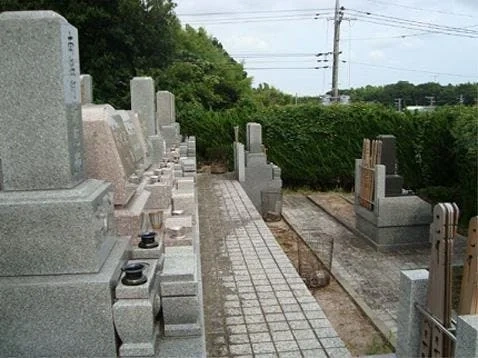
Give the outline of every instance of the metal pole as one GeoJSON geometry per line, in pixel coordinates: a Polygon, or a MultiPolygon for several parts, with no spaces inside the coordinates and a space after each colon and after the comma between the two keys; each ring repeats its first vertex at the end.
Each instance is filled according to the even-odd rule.
{"type": "Polygon", "coordinates": [[[333,60],[332,83],[332,96],[335,101],[338,101],[339,92],[338,91],[338,81],[339,59],[339,54],[340,48],[339,50],[340,34],[340,24],[342,20],[342,15],[340,12],[340,7],[339,0],[336,0],[334,22],[334,33],[333,60]]]}
{"type": "Polygon", "coordinates": [[[456,342],[456,336],[451,333],[450,330],[445,327],[427,310],[421,305],[419,303],[415,303],[415,307],[428,319],[442,332],[446,335],[454,342],[456,342]]]}

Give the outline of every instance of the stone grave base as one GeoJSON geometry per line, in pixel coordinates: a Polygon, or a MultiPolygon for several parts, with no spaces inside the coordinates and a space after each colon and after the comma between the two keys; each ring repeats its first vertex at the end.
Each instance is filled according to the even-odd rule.
{"type": "Polygon", "coordinates": [[[116,233],[121,236],[133,236],[140,235],[142,231],[142,226],[145,220],[150,218],[145,218],[144,209],[148,200],[150,196],[150,191],[142,191],[142,192],[133,197],[126,208],[120,209],[116,209],[114,213],[115,219],[116,233]]]}
{"type": "Polygon", "coordinates": [[[369,241],[378,251],[390,251],[403,248],[421,247],[429,245],[429,228],[432,218],[430,205],[419,198],[415,196],[403,197],[388,197],[379,199],[378,206],[374,211],[370,211],[359,205],[355,205],[356,223],[356,227],[369,241]]]}
{"type": "Polygon", "coordinates": [[[112,290],[121,275],[120,268],[126,260],[128,240],[117,239],[114,247],[100,271],[95,274],[57,275],[10,277],[0,277],[0,317],[0,344],[2,356],[55,356],[59,357],[78,356],[115,357],[117,353],[116,335],[113,323],[113,297],[112,290]]]}

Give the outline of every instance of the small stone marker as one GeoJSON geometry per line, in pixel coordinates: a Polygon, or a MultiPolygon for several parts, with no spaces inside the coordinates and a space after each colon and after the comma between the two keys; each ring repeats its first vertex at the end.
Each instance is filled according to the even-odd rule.
{"type": "Polygon", "coordinates": [[[80,96],[78,42],[77,30],[61,16],[51,11],[37,12],[3,12],[0,16],[0,87],[4,89],[0,98],[0,108],[2,112],[0,119],[0,170],[2,181],[0,188],[6,191],[72,188],[84,179],[84,168],[80,96]],[[50,41],[53,37],[59,41],[50,41]]]}

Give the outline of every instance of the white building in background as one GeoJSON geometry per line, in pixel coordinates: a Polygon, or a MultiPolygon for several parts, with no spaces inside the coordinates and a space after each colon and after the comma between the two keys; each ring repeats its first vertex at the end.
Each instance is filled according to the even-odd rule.
{"type": "Polygon", "coordinates": [[[427,112],[435,110],[436,107],[434,106],[406,106],[405,109],[411,112],[427,112]]]}
{"type": "MultiPolygon", "coordinates": [[[[329,95],[325,95],[320,97],[321,101],[322,104],[327,106],[333,103],[334,103],[333,98],[333,97],[329,95]]],[[[340,98],[339,99],[338,103],[343,104],[350,104],[350,96],[348,95],[342,95],[338,97],[340,98]]]]}

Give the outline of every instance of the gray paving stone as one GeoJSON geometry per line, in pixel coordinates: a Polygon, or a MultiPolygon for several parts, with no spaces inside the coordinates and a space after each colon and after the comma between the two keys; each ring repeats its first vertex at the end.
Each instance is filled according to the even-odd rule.
{"type": "Polygon", "coordinates": [[[225,303],[224,301],[224,306],[226,309],[229,308],[240,308],[241,306],[239,301],[226,301],[225,303]]]}
{"type": "Polygon", "coordinates": [[[264,317],[261,313],[260,315],[248,315],[244,316],[244,321],[245,319],[246,324],[259,323],[263,323],[264,321],[264,317]]]}
{"type": "Polygon", "coordinates": [[[320,342],[324,348],[343,348],[345,347],[343,342],[340,338],[336,337],[334,338],[324,338],[320,339],[320,342]]]}
{"type": "Polygon", "coordinates": [[[326,319],[310,319],[309,321],[312,327],[315,328],[332,328],[330,321],[329,321],[326,319]]]}
{"type": "Polygon", "coordinates": [[[326,351],[329,357],[332,358],[347,358],[352,357],[349,351],[345,348],[327,348],[326,351]]]}
{"type": "Polygon", "coordinates": [[[261,306],[266,307],[264,306],[278,305],[279,302],[275,298],[272,298],[268,299],[264,299],[260,301],[261,305],[261,306]]]}
{"type": "Polygon", "coordinates": [[[299,348],[295,340],[286,340],[284,341],[275,341],[274,344],[278,352],[297,351],[299,348]]]}
{"type": "Polygon", "coordinates": [[[302,340],[298,340],[297,342],[300,349],[303,350],[310,349],[321,348],[321,346],[319,342],[315,339],[306,339],[302,340]]]}
{"type": "Polygon", "coordinates": [[[263,306],[263,309],[264,313],[281,313],[282,311],[281,306],[277,305],[274,305],[270,306],[263,306]]]}
{"type": "Polygon", "coordinates": [[[243,308],[244,315],[262,315],[262,311],[260,307],[247,307],[243,308]]]}
{"type": "Polygon", "coordinates": [[[257,299],[255,300],[248,300],[242,301],[241,305],[245,308],[246,307],[257,307],[261,305],[257,299]]]}
{"type": "Polygon", "coordinates": [[[284,312],[294,312],[301,311],[301,308],[299,304],[284,304],[286,305],[282,305],[281,307],[284,312]]]}
{"type": "Polygon", "coordinates": [[[226,317],[226,324],[229,325],[233,325],[244,324],[244,317],[242,316],[233,316],[229,317],[226,317]]]}
{"type": "Polygon", "coordinates": [[[252,352],[252,350],[250,344],[234,344],[229,346],[229,349],[232,355],[238,355],[251,354],[252,352]]]}
{"type": "Polygon", "coordinates": [[[279,352],[279,358],[295,358],[300,357],[302,356],[300,350],[295,350],[297,351],[279,352]]]}
{"type": "Polygon", "coordinates": [[[236,344],[249,343],[249,338],[247,334],[234,334],[229,336],[229,342],[232,344],[236,344]]]}
{"type": "Polygon", "coordinates": [[[242,325],[233,325],[227,326],[227,330],[229,334],[237,334],[246,333],[247,331],[246,325],[244,324],[240,324],[242,325]]]}
{"type": "Polygon", "coordinates": [[[290,330],[287,330],[283,331],[276,331],[271,332],[272,336],[272,340],[275,342],[280,341],[287,341],[294,340],[294,338],[292,333],[290,330]]]}
{"type": "Polygon", "coordinates": [[[225,311],[225,313],[227,317],[232,316],[242,316],[242,312],[240,308],[226,308],[225,311]]]}
{"type": "Polygon", "coordinates": [[[263,299],[268,299],[273,298],[275,297],[274,292],[272,292],[272,290],[268,292],[257,292],[257,296],[262,300],[263,299]]]}
{"type": "Polygon", "coordinates": [[[269,329],[266,323],[253,323],[251,324],[247,324],[247,330],[249,333],[264,332],[268,332],[269,330],[269,329]]]}
{"type": "Polygon", "coordinates": [[[319,338],[331,338],[336,337],[338,336],[336,331],[332,328],[317,328],[319,329],[314,329],[314,331],[319,338]]]}
{"type": "Polygon", "coordinates": [[[297,302],[295,298],[285,297],[279,297],[279,301],[281,305],[296,304],[297,302]]]}
{"type": "Polygon", "coordinates": [[[305,318],[304,314],[301,312],[284,312],[285,318],[286,316],[287,321],[304,320],[305,318]]]}
{"type": "Polygon", "coordinates": [[[280,313],[276,313],[272,314],[266,314],[266,318],[267,322],[272,322],[285,321],[286,318],[285,318],[284,314],[280,313]]]}
{"type": "Polygon", "coordinates": [[[249,338],[252,343],[266,342],[270,342],[271,340],[271,336],[269,332],[263,332],[259,333],[251,333],[249,334],[249,338]]]}
{"type": "Polygon", "coordinates": [[[312,329],[294,329],[293,332],[294,335],[297,340],[301,340],[316,339],[314,332],[312,329]]]}
{"type": "Polygon", "coordinates": [[[311,350],[302,350],[302,354],[304,358],[326,358],[328,357],[323,349],[313,349],[311,350]]]}
{"type": "Polygon", "coordinates": [[[253,343],[252,346],[253,352],[254,354],[265,353],[273,353],[275,352],[275,348],[272,342],[264,342],[260,343],[253,343]]]}
{"type": "Polygon", "coordinates": [[[287,322],[283,321],[281,322],[268,322],[268,325],[271,332],[278,331],[290,330],[290,328],[287,322]]]}

